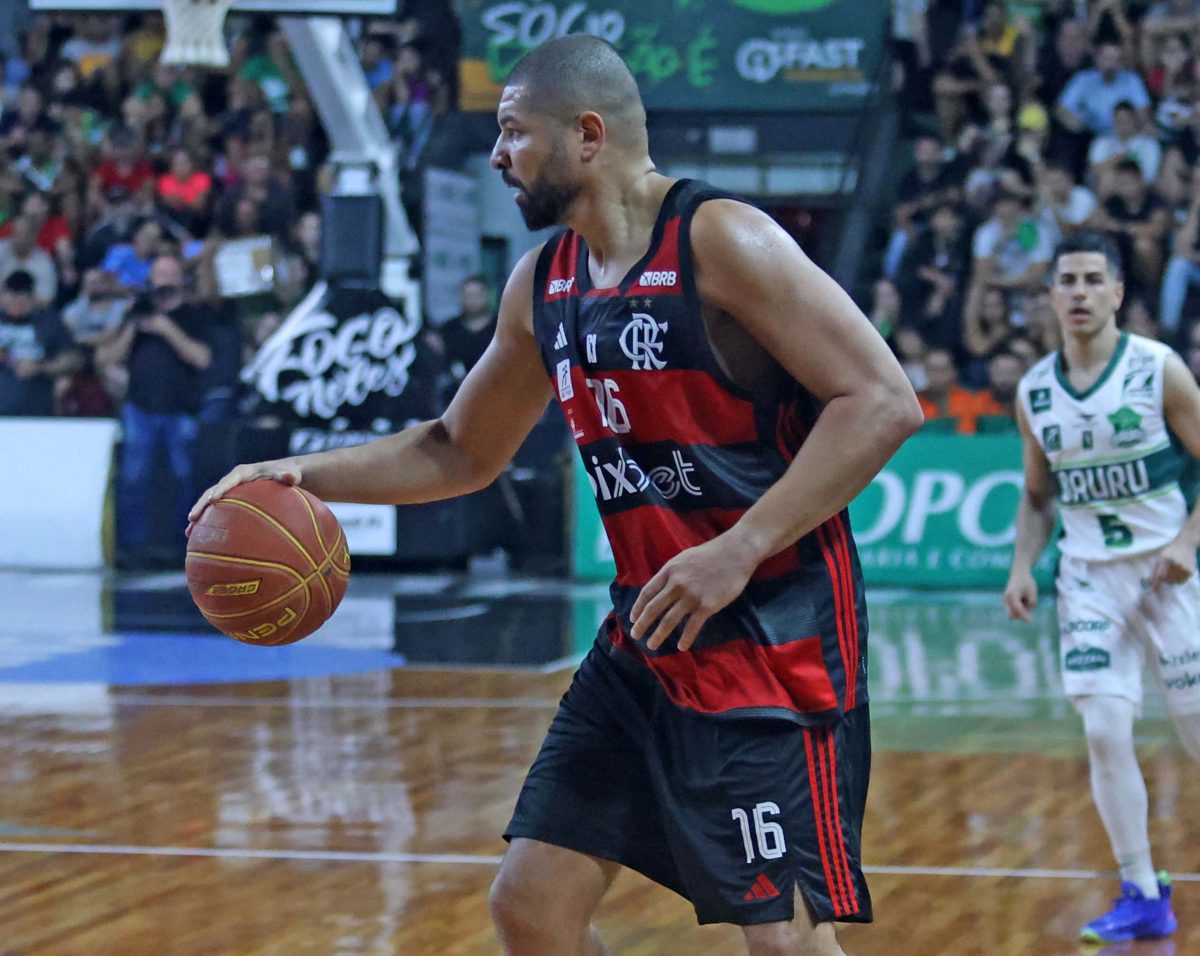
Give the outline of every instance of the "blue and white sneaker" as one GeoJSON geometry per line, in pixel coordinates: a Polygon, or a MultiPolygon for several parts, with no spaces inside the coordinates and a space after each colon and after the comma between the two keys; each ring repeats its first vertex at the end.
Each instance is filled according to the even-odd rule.
{"type": "Polygon", "coordinates": [[[1146,899],[1137,884],[1125,881],[1121,885],[1122,896],[1114,901],[1112,910],[1083,927],[1080,934],[1082,940],[1093,943],[1120,942],[1167,937],[1173,934],[1177,927],[1177,921],[1171,907],[1171,878],[1163,871],[1158,876],[1160,899],[1146,899]]]}

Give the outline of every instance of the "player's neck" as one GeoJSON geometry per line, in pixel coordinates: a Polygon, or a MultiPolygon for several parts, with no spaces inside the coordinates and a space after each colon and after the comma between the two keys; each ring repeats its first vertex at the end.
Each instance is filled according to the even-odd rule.
{"type": "Polygon", "coordinates": [[[1104,367],[1111,358],[1119,342],[1121,333],[1114,322],[1109,322],[1096,331],[1088,333],[1072,333],[1064,335],[1063,353],[1068,369],[1075,371],[1104,367]]]}
{"type": "Polygon", "coordinates": [[[580,197],[569,225],[586,240],[594,280],[619,270],[618,279],[646,250],[664,198],[674,180],[657,173],[647,157],[646,165],[628,174],[601,182],[595,191],[580,197]]]}

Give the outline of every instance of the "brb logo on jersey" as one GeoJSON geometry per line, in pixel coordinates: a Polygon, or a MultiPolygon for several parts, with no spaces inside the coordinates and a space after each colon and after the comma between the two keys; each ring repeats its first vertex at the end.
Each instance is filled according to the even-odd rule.
{"type": "Polygon", "coordinates": [[[666,363],[661,357],[664,347],[661,334],[667,331],[668,323],[658,323],[650,314],[634,312],[631,320],[625,327],[620,336],[620,345],[624,353],[633,363],[632,370],[660,370],[666,368],[666,363]]]}

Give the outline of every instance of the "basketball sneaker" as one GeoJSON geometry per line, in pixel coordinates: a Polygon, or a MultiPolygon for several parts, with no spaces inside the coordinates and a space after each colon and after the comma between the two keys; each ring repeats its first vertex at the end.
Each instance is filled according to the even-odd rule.
{"type": "Polygon", "coordinates": [[[1158,879],[1160,899],[1147,899],[1137,885],[1131,882],[1122,882],[1121,887],[1122,895],[1114,901],[1112,910],[1084,926],[1080,934],[1082,940],[1093,943],[1112,942],[1162,938],[1173,934],[1177,927],[1177,921],[1171,907],[1171,878],[1164,872],[1159,872],[1158,879]]]}

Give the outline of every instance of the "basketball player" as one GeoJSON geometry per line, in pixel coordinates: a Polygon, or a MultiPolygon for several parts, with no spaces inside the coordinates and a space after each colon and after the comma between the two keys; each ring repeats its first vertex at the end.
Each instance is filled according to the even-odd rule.
{"type": "Polygon", "coordinates": [[[753,954],[840,954],[831,921],[870,921],[871,907],[858,848],[870,755],[865,662],[866,620],[860,573],[844,509],[921,421],[919,406],[901,369],[860,310],[764,213],[699,183],[664,177],[649,159],[645,114],[633,76],[611,45],[574,34],[530,51],[508,78],[498,109],[500,133],[491,157],[530,228],[568,227],[519,261],[504,291],[495,338],[441,418],[364,446],[234,469],[197,504],[217,498],[238,482],[264,477],[300,483],[326,500],[411,503],[474,491],[495,479],[554,394],[576,439],[617,561],[613,609],[565,696],[523,788],[505,837],[511,842],[489,898],[497,930],[508,953],[530,956],[607,953],[590,919],[622,865],[634,869],[691,900],[699,921],[739,924],[753,954]]]}
{"type": "Polygon", "coordinates": [[[1193,757],[1200,758],[1200,584],[1195,553],[1200,542],[1200,513],[1189,514],[1179,484],[1182,463],[1175,437],[1194,455],[1200,455],[1200,390],[1178,354],[1159,342],[1117,330],[1116,315],[1124,294],[1119,255],[1109,239],[1086,232],[1064,241],[1055,254],[1050,297],[1062,332],[1063,347],[1034,365],[1019,384],[1018,423],[1023,437],[1025,486],[1017,511],[1014,559],[1004,597],[1010,616],[1028,621],[1039,597],[1031,569],[1051,537],[1056,498],[1064,531],[1057,582],[1062,676],[1065,691],[1081,715],[1088,744],[1092,792],[1121,873],[1121,896],[1110,911],[1083,927],[1081,937],[1097,943],[1169,936],[1176,929],[1167,874],[1155,874],[1149,845],[1147,792],[1134,750],[1133,725],[1141,706],[1143,656],[1165,689],[1167,702],[1184,746],[1193,757]]]}

